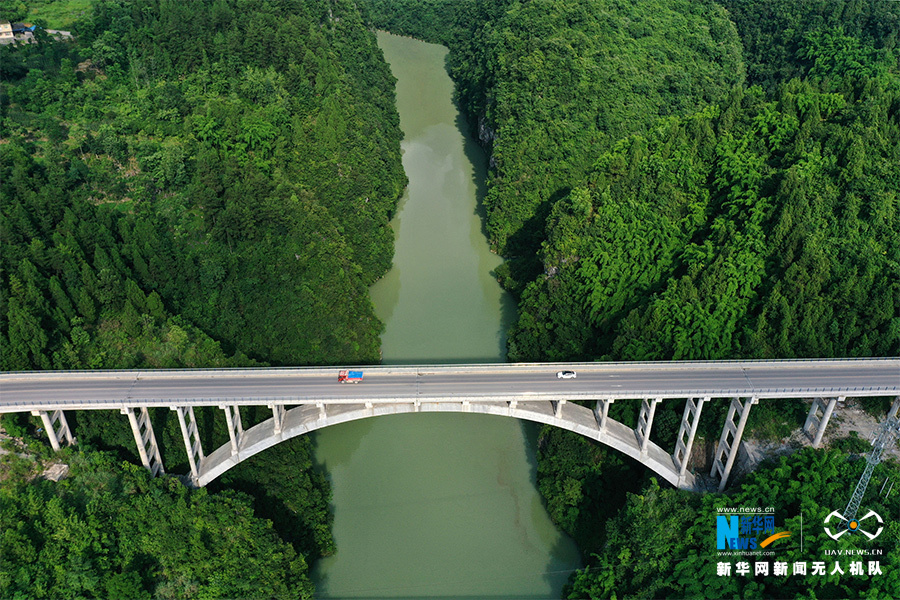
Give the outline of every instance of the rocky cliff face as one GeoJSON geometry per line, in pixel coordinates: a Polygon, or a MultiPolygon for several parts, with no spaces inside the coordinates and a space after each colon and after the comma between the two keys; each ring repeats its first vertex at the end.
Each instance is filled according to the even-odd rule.
{"type": "Polygon", "coordinates": [[[497,139],[497,135],[494,131],[488,124],[487,119],[485,115],[479,115],[477,125],[477,135],[480,143],[489,157],[489,168],[493,169],[497,167],[492,153],[493,142],[497,139]]]}

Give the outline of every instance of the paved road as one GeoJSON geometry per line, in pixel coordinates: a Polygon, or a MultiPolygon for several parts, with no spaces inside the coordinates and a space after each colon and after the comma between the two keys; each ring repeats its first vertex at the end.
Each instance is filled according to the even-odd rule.
{"type": "Polygon", "coordinates": [[[482,401],[574,400],[579,399],[622,398],[746,397],[889,396],[900,395],[900,358],[835,360],[552,364],[517,364],[395,367],[363,367],[366,379],[358,384],[338,384],[336,368],[231,370],[133,371],[0,373],[0,413],[55,409],[105,409],[136,406],[217,405],[225,403],[258,404],[278,403],[295,404],[317,402],[334,403],[436,401],[460,402],[467,399],[482,401]],[[560,380],[555,373],[564,368],[578,371],[575,380],[560,380]]]}

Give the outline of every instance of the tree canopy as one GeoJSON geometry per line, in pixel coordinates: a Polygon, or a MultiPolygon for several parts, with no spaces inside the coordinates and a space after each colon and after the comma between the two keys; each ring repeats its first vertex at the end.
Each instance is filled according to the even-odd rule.
{"type": "Polygon", "coordinates": [[[312,598],[312,586],[303,557],[277,535],[270,522],[254,516],[251,498],[235,491],[210,494],[203,490],[187,490],[178,479],[167,476],[154,478],[142,467],[116,461],[111,455],[93,451],[69,451],[65,458],[70,467],[69,477],[59,482],[8,480],[0,488],[0,555],[0,596],[11,599],[50,598],[186,599],[191,598],[312,598]]]}

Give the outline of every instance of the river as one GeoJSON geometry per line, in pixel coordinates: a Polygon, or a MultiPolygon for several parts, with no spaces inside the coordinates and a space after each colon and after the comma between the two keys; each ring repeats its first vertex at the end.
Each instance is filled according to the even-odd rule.
{"type": "MultiPolygon", "coordinates": [[[[534,427],[509,418],[480,415],[421,413],[374,418],[328,428],[313,435],[317,461],[329,472],[333,487],[335,555],[317,562],[313,574],[319,598],[392,598],[401,597],[488,598],[557,598],[572,569],[580,566],[577,548],[550,521],[535,485],[534,427]]],[[[453,85],[445,69],[446,47],[379,32],[377,40],[397,80],[397,103],[404,139],[401,145],[409,186],[392,224],[397,236],[393,270],[370,290],[376,311],[387,327],[381,339],[384,364],[420,363],[501,362],[505,359],[505,332],[514,315],[514,301],[502,292],[491,272],[501,261],[489,251],[477,207],[485,179],[485,158],[452,102],[453,85]]]]}

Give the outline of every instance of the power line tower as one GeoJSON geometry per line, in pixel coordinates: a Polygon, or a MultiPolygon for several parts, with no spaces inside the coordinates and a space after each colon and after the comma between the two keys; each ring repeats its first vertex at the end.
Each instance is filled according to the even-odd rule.
{"type": "Polygon", "coordinates": [[[861,503],[874,469],[881,461],[884,450],[889,445],[900,435],[900,397],[893,404],[888,413],[886,420],[879,426],[872,444],[873,448],[866,456],[867,465],[843,514],[844,521],[850,531],[854,531],[858,525],[855,517],[861,503]]]}

